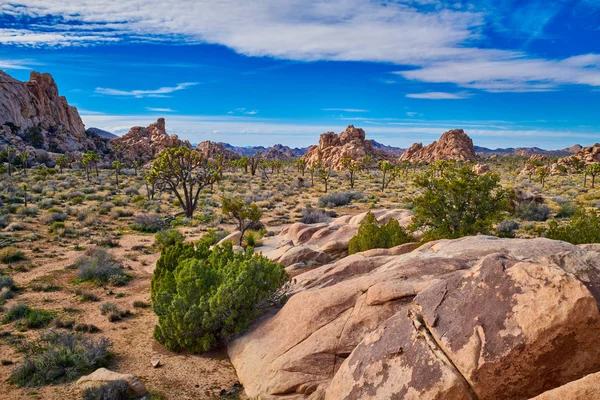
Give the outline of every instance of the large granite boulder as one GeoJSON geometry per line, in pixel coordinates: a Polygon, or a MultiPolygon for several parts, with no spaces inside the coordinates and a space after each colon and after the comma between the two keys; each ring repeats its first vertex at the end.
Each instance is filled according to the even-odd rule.
{"type": "Polygon", "coordinates": [[[378,399],[383,398],[415,399],[529,398],[600,370],[600,346],[594,339],[600,325],[597,297],[600,287],[600,254],[592,249],[546,239],[502,239],[486,236],[432,242],[406,254],[360,253],[296,276],[290,290],[291,297],[283,307],[256,321],[248,332],[229,344],[228,353],[249,397],[278,398],[378,399]]]}
{"type": "Polygon", "coordinates": [[[414,163],[425,162],[429,163],[441,160],[468,161],[474,161],[478,159],[471,138],[461,129],[454,129],[446,132],[442,135],[438,141],[435,141],[429,145],[425,146],[421,143],[415,143],[401,155],[400,160],[414,163]]]}

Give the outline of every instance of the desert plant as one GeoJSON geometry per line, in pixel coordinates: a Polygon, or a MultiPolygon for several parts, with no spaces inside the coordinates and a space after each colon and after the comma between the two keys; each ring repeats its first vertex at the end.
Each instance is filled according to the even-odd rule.
{"type": "Polygon", "coordinates": [[[235,220],[237,224],[237,228],[241,233],[239,244],[242,245],[242,241],[245,233],[251,226],[258,223],[262,215],[262,210],[254,203],[248,203],[240,198],[232,198],[222,197],[222,212],[235,220]]]}
{"type": "Polygon", "coordinates": [[[342,206],[350,204],[354,200],[359,200],[363,198],[362,193],[354,192],[345,192],[341,193],[333,193],[320,196],[318,203],[319,207],[330,207],[330,208],[342,206]]]}
{"type": "Polygon", "coordinates": [[[18,321],[18,325],[31,329],[35,329],[43,327],[49,324],[54,317],[54,313],[50,312],[46,310],[29,308],[30,307],[23,303],[17,303],[7,310],[2,321],[3,324],[9,323],[14,321],[18,321]]]}
{"type": "Polygon", "coordinates": [[[539,204],[533,201],[526,201],[518,204],[515,210],[515,215],[519,218],[528,221],[546,221],[549,217],[551,212],[550,208],[542,204],[539,204]]]}
{"type": "Polygon", "coordinates": [[[14,247],[6,247],[0,250],[0,263],[8,264],[26,259],[25,254],[20,250],[14,247]]]}
{"type": "Polygon", "coordinates": [[[518,223],[516,221],[510,220],[504,220],[496,227],[496,231],[499,237],[509,238],[513,238],[516,236],[515,235],[514,231],[520,227],[518,223]]]}
{"type": "Polygon", "coordinates": [[[192,218],[194,212],[197,207],[200,194],[203,189],[211,186],[220,179],[220,168],[215,168],[201,152],[190,149],[184,146],[164,149],[152,164],[152,168],[147,178],[154,181],[165,190],[169,191],[175,195],[188,218],[192,218]]]}
{"type": "Polygon", "coordinates": [[[25,356],[25,360],[14,369],[8,381],[19,386],[34,387],[72,381],[100,367],[106,366],[110,357],[108,339],[91,340],[83,336],[68,333],[51,332],[42,335],[39,341],[28,346],[28,351],[25,356]]]}
{"type": "Polygon", "coordinates": [[[160,248],[162,248],[174,245],[178,243],[183,243],[185,240],[185,236],[180,233],[178,229],[169,229],[160,231],[155,234],[155,244],[160,248]]]}
{"type": "Polygon", "coordinates": [[[570,203],[564,203],[560,204],[559,209],[556,215],[554,216],[557,218],[569,218],[573,216],[577,210],[579,208],[575,205],[570,203]]]}
{"type": "Polygon", "coordinates": [[[415,178],[415,185],[423,190],[423,194],[414,199],[414,211],[415,215],[411,226],[412,230],[425,229],[424,240],[432,240],[442,238],[454,238],[481,233],[489,233],[494,223],[501,219],[504,211],[508,209],[508,196],[506,191],[501,188],[499,176],[491,173],[478,175],[468,166],[457,168],[449,168],[438,174],[430,170],[415,178]]]}
{"type": "Polygon", "coordinates": [[[380,226],[374,214],[370,210],[360,224],[357,235],[350,239],[348,247],[348,253],[352,254],[376,248],[389,248],[400,245],[405,243],[414,242],[414,238],[407,233],[399,224],[397,220],[392,219],[380,226]]]}
{"type": "Polygon", "coordinates": [[[553,220],[548,222],[548,228],[545,233],[545,237],[556,240],[561,240],[569,242],[573,244],[600,243],[600,217],[595,209],[587,211],[585,208],[580,208],[575,213],[569,223],[561,226],[558,222],[553,220]]]}
{"type": "Polygon", "coordinates": [[[155,329],[154,335],[157,340],[172,350],[181,350],[185,349],[195,352],[207,351],[228,340],[247,327],[251,320],[258,315],[260,308],[269,302],[288,278],[283,267],[249,250],[245,253],[235,253],[230,243],[210,249],[208,243],[201,243],[195,244],[179,244],[163,249],[152,280],[151,290],[153,310],[158,316],[159,322],[155,329]]]}
{"type": "Polygon", "coordinates": [[[134,221],[131,227],[136,230],[143,232],[148,232],[153,233],[159,231],[165,227],[165,223],[163,219],[157,214],[139,214],[134,217],[134,221]]]}
{"type": "Polygon", "coordinates": [[[324,222],[329,222],[329,217],[325,211],[319,209],[315,209],[309,206],[302,210],[302,216],[299,221],[306,224],[312,224],[324,222]]]}
{"type": "Polygon", "coordinates": [[[82,281],[93,281],[99,284],[108,284],[112,276],[123,276],[126,280],[127,277],[120,262],[113,257],[109,252],[102,248],[98,247],[94,247],[89,249],[81,256],[76,259],[73,266],[77,269],[78,278],[82,281]]]}
{"type": "Polygon", "coordinates": [[[82,395],[84,400],[129,400],[130,398],[128,393],[129,389],[129,385],[127,381],[123,380],[113,380],[115,381],[110,381],[101,385],[89,387],[84,390],[82,395]]]}
{"type": "Polygon", "coordinates": [[[123,310],[118,307],[115,303],[109,302],[105,302],[100,306],[101,315],[107,315],[109,322],[115,322],[131,315],[131,312],[128,310],[123,310]]]}

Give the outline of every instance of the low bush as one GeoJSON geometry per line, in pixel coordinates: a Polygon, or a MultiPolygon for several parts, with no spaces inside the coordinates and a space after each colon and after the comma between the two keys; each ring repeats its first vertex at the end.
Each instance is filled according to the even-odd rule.
{"type": "Polygon", "coordinates": [[[155,244],[160,248],[162,248],[174,245],[178,243],[183,243],[186,237],[180,233],[177,229],[168,229],[160,231],[155,234],[155,244]]]}
{"type": "Polygon", "coordinates": [[[92,293],[88,292],[79,289],[75,291],[75,294],[84,302],[97,302],[100,300],[98,296],[92,293]]]}
{"type": "Polygon", "coordinates": [[[101,367],[107,366],[110,356],[108,339],[95,340],[71,333],[51,332],[42,335],[39,341],[26,346],[28,350],[25,356],[25,360],[14,369],[8,381],[19,386],[35,387],[72,381],[101,367]]]}
{"type": "Polygon", "coordinates": [[[25,254],[20,250],[14,247],[6,247],[0,250],[0,262],[6,264],[20,261],[26,259],[25,254]]]}
{"type": "Polygon", "coordinates": [[[134,217],[134,221],[132,225],[132,229],[142,232],[148,232],[152,233],[157,232],[164,228],[166,224],[160,216],[156,214],[139,214],[134,217]]]}
{"type": "Polygon", "coordinates": [[[569,218],[573,216],[577,210],[578,208],[574,204],[570,203],[561,203],[558,211],[555,217],[558,218],[569,218]]]}
{"type": "Polygon", "coordinates": [[[341,193],[336,193],[326,194],[320,197],[318,203],[320,207],[328,207],[330,208],[342,206],[350,204],[354,200],[359,200],[363,198],[363,194],[356,192],[343,192],[341,193]]]}
{"type": "Polygon", "coordinates": [[[507,238],[513,238],[516,236],[515,235],[514,231],[518,229],[519,229],[520,225],[515,221],[511,220],[504,220],[496,227],[496,231],[498,236],[500,237],[507,238]]]}
{"type": "Polygon", "coordinates": [[[111,279],[116,280],[112,277],[118,276],[119,281],[123,279],[127,280],[128,276],[126,275],[120,262],[104,249],[99,247],[95,247],[87,250],[84,254],[75,260],[74,267],[78,269],[78,278],[82,281],[93,281],[99,284],[111,283],[111,279]]]}
{"type": "Polygon", "coordinates": [[[528,221],[545,221],[549,218],[551,210],[547,206],[531,201],[527,202],[522,202],[518,204],[515,210],[515,215],[519,218],[528,221]]]}
{"type": "Polygon", "coordinates": [[[79,323],[75,325],[73,329],[78,332],[89,333],[95,333],[100,331],[100,329],[94,325],[93,324],[79,323]]]}
{"type": "Polygon", "coordinates": [[[289,279],[282,266],[254,253],[251,249],[244,253],[235,253],[230,243],[210,249],[209,241],[201,241],[195,244],[185,243],[163,248],[151,282],[152,307],[159,320],[154,333],[155,338],[169,349],[177,351],[185,349],[194,352],[202,352],[207,351],[228,340],[247,327],[253,318],[257,316],[262,308],[278,299],[279,288],[289,279]]]}
{"type": "Polygon", "coordinates": [[[553,220],[548,222],[548,228],[545,233],[545,237],[556,240],[561,240],[575,244],[600,243],[600,217],[596,210],[587,211],[583,208],[579,208],[574,214],[572,219],[565,225],[559,225],[558,222],[553,220]]]}
{"type": "Polygon", "coordinates": [[[247,231],[244,235],[242,242],[244,247],[250,247],[254,248],[262,245],[260,234],[254,231],[247,231]]]}
{"type": "Polygon", "coordinates": [[[128,382],[124,380],[117,380],[113,381],[110,381],[99,386],[94,386],[86,388],[83,392],[83,400],[129,400],[130,398],[129,393],[128,395],[129,386],[128,382]]]}
{"type": "Polygon", "coordinates": [[[348,253],[352,254],[376,248],[390,248],[405,243],[414,242],[414,238],[407,233],[399,224],[398,220],[391,219],[380,227],[373,213],[368,212],[364,219],[360,224],[357,235],[350,239],[349,244],[348,253]]]}
{"type": "Polygon", "coordinates": [[[325,211],[319,209],[315,209],[311,207],[307,207],[302,210],[302,216],[299,221],[306,224],[313,224],[325,222],[329,222],[329,217],[325,211]]]}
{"type": "Polygon", "coordinates": [[[106,302],[101,305],[100,310],[102,315],[107,315],[109,322],[115,322],[131,315],[131,312],[128,310],[123,310],[118,307],[115,303],[110,302],[106,302]]]}
{"type": "Polygon", "coordinates": [[[19,327],[23,326],[30,329],[37,329],[48,325],[54,317],[54,313],[40,309],[34,309],[22,303],[17,303],[7,310],[2,322],[4,324],[17,321],[18,328],[19,327]]]}

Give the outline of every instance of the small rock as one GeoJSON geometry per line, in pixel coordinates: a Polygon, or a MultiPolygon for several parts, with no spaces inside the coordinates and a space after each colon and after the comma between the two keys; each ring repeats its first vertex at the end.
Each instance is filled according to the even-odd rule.
{"type": "Polygon", "coordinates": [[[152,360],[151,363],[153,368],[158,368],[161,364],[160,360],[158,359],[154,360],[152,360]]]}
{"type": "Polygon", "coordinates": [[[78,385],[85,387],[91,387],[101,385],[107,382],[119,380],[123,380],[127,381],[129,388],[128,392],[131,396],[138,397],[143,396],[147,393],[147,389],[140,379],[133,375],[129,374],[124,374],[111,371],[105,368],[100,368],[89,375],[80,378],[77,382],[78,385]]]}

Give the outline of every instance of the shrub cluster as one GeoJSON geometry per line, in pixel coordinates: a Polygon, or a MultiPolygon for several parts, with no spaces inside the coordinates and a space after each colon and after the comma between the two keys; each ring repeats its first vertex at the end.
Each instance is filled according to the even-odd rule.
{"type": "Polygon", "coordinates": [[[83,391],[83,400],[129,400],[130,398],[129,393],[128,395],[129,386],[128,382],[124,380],[116,380],[114,381],[110,381],[102,385],[89,387],[83,391]]]}
{"type": "Polygon", "coordinates": [[[125,284],[129,278],[125,273],[120,262],[104,249],[100,247],[95,247],[86,250],[85,254],[76,259],[74,265],[78,270],[77,274],[81,281],[93,281],[100,284],[110,283],[119,286],[125,284]]]}
{"type": "Polygon", "coordinates": [[[315,209],[309,206],[302,210],[302,216],[299,221],[306,224],[314,224],[324,222],[329,222],[329,215],[323,210],[319,209],[315,209]]]}
{"type": "Polygon", "coordinates": [[[587,211],[582,207],[574,213],[573,217],[568,224],[561,226],[558,222],[553,220],[548,223],[549,227],[545,233],[545,237],[557,240],[561,240],[575,244],[600,243],[600,217],[596,210],[587,211]]]}
{"type": "Polygon", "coordinates": [[[363,198],[362,193],[354,192],[343,192],[341,193],[336,193],[326,194],[320,197],[318,203],[320,207],[328,207],[330,208],[342,206],[350,204],[354,200],[359,200],[363,198]]]}
{"type": "Polygon", "coordinates": [[[165,223],[163,219],[159,215],[155,214],[139,214],[134,217],[134,221],[132,225],[132,228],[137,231],[153,233],[159,231],[165,227],[165,223]]]}
{"type": "Polygon", "coordinates": [[[0,262],[6,264],[12,263],[26,259],[25,254],[20,250],[14,247],[6,247],[0,250],[0,262]]]}
{"type": "Polygon", "coordinates": [[[109,341],[103,338],[98,340],[89,339],[84,336],[67,333],[52,332],[41,335],[40,340],[27,346],[28,351],[23,362],[16,367],[10,376],[9,381],[19,386],[37,387],[45,385],[71,381],[96,369],[107,365],[110,356],[109,349],[109,341]]]}
{"type": "Polygon", "coordinates": [[[370,210],[360,224],[357,235],[350,239],[348,250],[349,254],[352,254],[376,248],[390,248],[405,243],[414,242],[414,238],[407,233],[399,224],[398,220],[391,219],[380,227],[375,216],[370,210]]]}
{"type": "Polygon", "coordinates": [[[2,322],[4,324],[16,321],[18,326],[23,326],[30,329],[37,329],[48,325],[54,318],[54,313],[46,310],[29,308],[30,307],[23,303],[17,303],[7,310],[2,322]]]}
{"type": "Polygon", "coordinates": [[[180,243],[163,249],[152,279],[151,292],[153,310],[158,316],[159,321],[154,333],[155,338],[171,350],[189,350],[193,352],[202,352],[207,351],[226,341],[247,327],[251,320],[258,314],[260,309],[274,299],[275,295],[288,278],[282,266],[253,253],[251,249],[245,253],[234,253],[231,244],[210,248],[210,238],[194,244],[180,243]]]}
{"type": "Polygon", "coordinates": [[[515,210],[515,215],[519,218],[528,221],[546,221],[549,217],[551,212],[550,208],[542,204],[538,204],[537,202],[529,201],[519,203],[515,210]]]}

